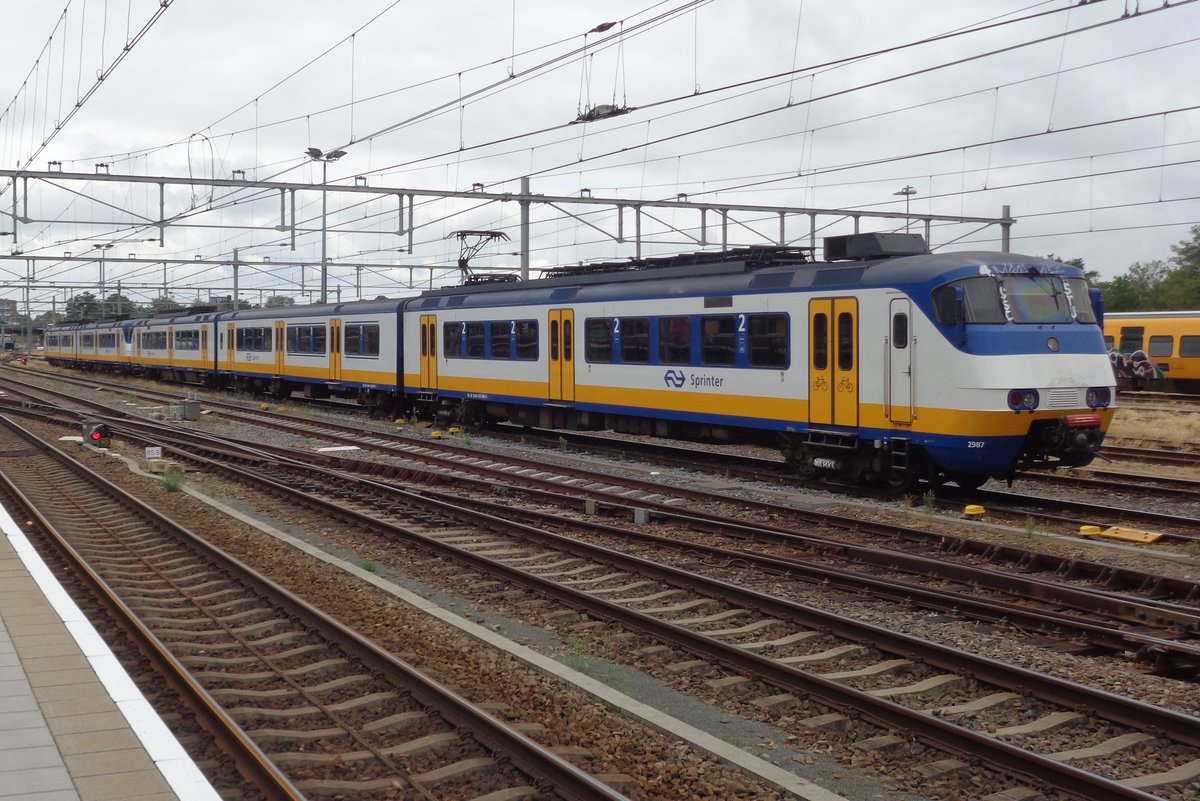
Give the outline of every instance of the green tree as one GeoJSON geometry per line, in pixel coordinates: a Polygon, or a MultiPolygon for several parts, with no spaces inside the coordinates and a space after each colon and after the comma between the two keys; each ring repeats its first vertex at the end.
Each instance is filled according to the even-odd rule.
{"type": "Polygon", "coordinates": [[[1191,240],[1183,240],[1176,244],[1171,246],[1173,256],[1170,261],[1178,269],[1196,273],[1200,273],[1200,225],[1195,225],[1190,228],[1191,240]]]}
{"type": "Polygon", "coordinates": [[[104,317],[127,316],[135,316],[141,312],[141,306],[137,302],[126,296],[114,292],[109,294],[105,299],[101,309],[101,313],[104,317]]]}
{"type": "Polygon", "coordinates": [[[295,299],[289,296],[274,295],[268,298],[263,305],[267,308],[276,308],[289,307],[295,305],[295,299]]]}
{"type": "Polygon", "coordinates": [[[181,310],[185,307],[173,298],[168,295],[164,295],[155,298],[148,302],[144,308],[145,313],[152,315],[161,313],[181,310]]]}
{"type": "Polygon", "coordinates": [[[1171,271],[1161,285],[1158,308],[1169,310],[1188,310],[1200,308],[1200,270],[1194,270],[1180,267],[1171,271]]]}
{"type": "Polygon", "coordinates": [[[1064,259],[1051,253],[1043,258],[1063,264],[1074,266],[1083,271],[1085,279],[1091,287],[1101,287],[1104,283],[1098,270],[1090,270],[1085,267],[1085,263],[1083,259],[1079,257],[1064,259]]]}
{"type": "Polygon", "coordinates": [[[1195,225],[1190,228],[1191,239],[1181,241],[1171,247],[1173,255],[1170,262],[1174,269],[1163,285],[1163,298],[1164,308],[1176,310],[1200,308],[1200,225],[1195,225]]]}
{"type": "Polygon", "coordinates": [[[67,301],[64,318],[68,321],[77,322],[81,320],[90,320],[99,319],[100,305],[93,293],[85,291],[73,297],[67,301]]]}
{"type": "Polygon", "coordinates": [[[40,315],[34,316],[34,325],[38,327],[42,327],[55,324],[63,321],[66,319],[63,313],[55,311],[48,311],[40,315]]]}

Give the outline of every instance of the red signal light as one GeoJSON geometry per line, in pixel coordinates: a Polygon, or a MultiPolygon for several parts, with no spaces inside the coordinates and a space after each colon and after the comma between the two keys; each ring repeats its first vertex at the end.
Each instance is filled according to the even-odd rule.
{"type": "Polygon", "coordinates": [[[108,441],[112,436],[111,430],[106,423],[90,423],[85,425],[84,430],[85,440],[95,445],[102,446],[106,446],[108,441]]]}

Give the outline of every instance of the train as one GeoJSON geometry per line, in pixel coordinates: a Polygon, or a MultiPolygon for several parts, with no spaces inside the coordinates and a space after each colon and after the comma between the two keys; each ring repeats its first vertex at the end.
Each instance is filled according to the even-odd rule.
{"type": "Polygon", "coordinates": [[[604,430],[707,441],[773,443],[803,475],[832,475],[902,491],[923,480],[975,488],[991,477],[1011,479],[1017,470],[1085,466],[1096,456],[1115,411],[1114,377],[1102,336],[1102,302],[1077,268],[1035,257],[992,252],[932,253],[917,234],[858,234],[825,238],[824,261],[814,261],[810,248],[773,246],[556,268],[525,282],[508,275],[478,275],[458,286],[431,289],[409,298],[232,311],[195,310],[164,316],[55,325],[47,331],[45,355],[52,364],[228,387],[272,396],[349,397],[378,413],[472,426],[500,422],[572,430],[604,430]]]}
{"type": "Polygon", "coordinates": [[[1110,353],[1120,388],[1135,390],[1149,389],[1196,394],[1200,394],[1200,311],[1111,312],[1105,315],[1103,327],[1105,343],[1110,353]]]}

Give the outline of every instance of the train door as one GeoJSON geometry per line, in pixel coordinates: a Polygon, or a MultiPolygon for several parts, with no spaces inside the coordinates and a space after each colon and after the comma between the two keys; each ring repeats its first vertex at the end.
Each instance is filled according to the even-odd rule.
{"type": "Polygon", "coordinates": [[[174,357],[174,331],[173,326],[168,326],[166,338],[167,352],[167,362],[168,366],[174,366],[175,362],[174,357]]]}
{"type": "Polygon", "coordinates": [[[893,298],[889,308],[890,332],[888,337],[887,354],[888,416],[893,423],[910,424],[913,418],[912,369],[912,354],[915,343],[911,335],[911,302],[906,298],[893,298]]]}
{"type": "Polygon", "coordinates": [[[549,313],[549,400],[575,402],[574,347],[574,317],[572,309],[551,309],[549,313]]]}
{"type": "Polygon", "coordinates": [[[209,343],[208,330],[208,325],[203,325],[200,330],[200,345],[199,358],[201,366],[207,366],[207,357],[209,354],[208,347],[209,343]]]}
{"type": "Polygon", "coordinates": [[[437,315],[420,315],[420,357],[421,389],[435,390],[438,386],[437,335],[437,315]]]}
{"type": "Polygon", "coordinates": [[[286,329],[284,321],[275,321],[275,345],[274,349],[275,361],[275,375],[281,376],[285,373],[286,333],[286,329]]]}
{"type": "Polygon", "coordinates": [[[226,324],[225,343],[225,363],[224,368],[228,370],[233,370],[235,361],[236,343],[236,325],[231,322],[226,324]]]}
{"type": "Polygon", "coordinates": [[[135,334],[131,323],[121,327],[121,332],[117,341],[121,344],[121,360],[127,369],[132,363],[135,345],[133,335],[135,334]]]}
{"type": "Polygon", "coordinates": [[[333,381],[340,381],[342,373],[342,321],[338,319],[331,319],[330,323],[328,344],[329,348],[329,378],[333,381]]]}
{"type": "Polygon", "coordinates": [[[810,423],[844,426],[858,426],[857,312],[857,299],[852,297],[816,299],[810,302],[809,311],[810,350],[809,354],[810,392],[810,423]]]}

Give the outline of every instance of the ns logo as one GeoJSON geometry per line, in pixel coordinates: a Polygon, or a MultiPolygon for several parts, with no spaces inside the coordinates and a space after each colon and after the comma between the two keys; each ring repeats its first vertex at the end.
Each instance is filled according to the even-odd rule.
{"type": "Polygon", "coordinates": [[[665,384],[670,387],[677,388],[682,388],[686,381],[686,375],[683,371],[671,369],[665,372],[663,378],[665,384]]]}

